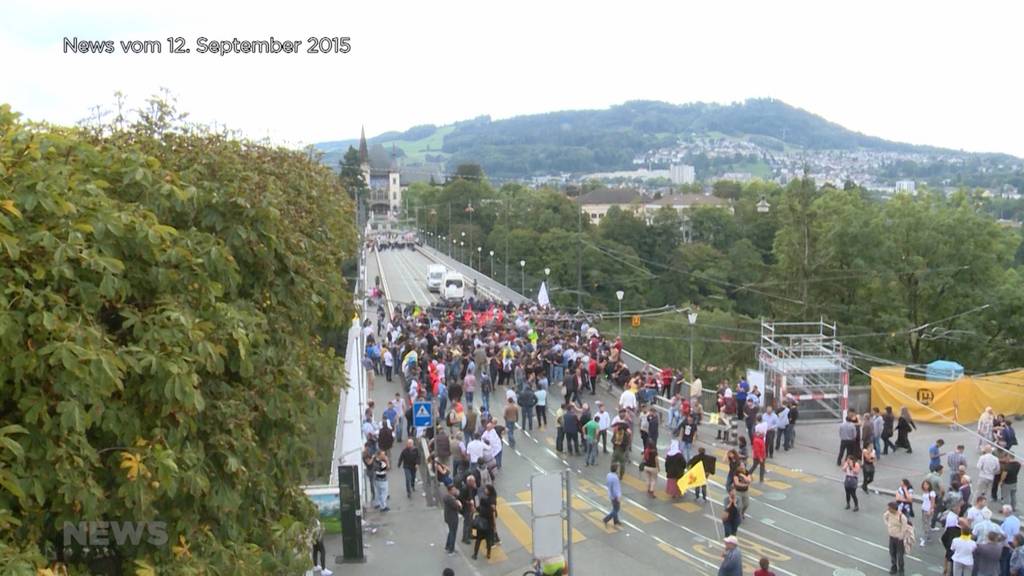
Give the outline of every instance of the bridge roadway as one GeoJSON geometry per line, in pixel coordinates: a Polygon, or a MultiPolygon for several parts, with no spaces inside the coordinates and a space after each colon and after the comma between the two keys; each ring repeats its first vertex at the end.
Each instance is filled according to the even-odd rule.
{"type": "MultiPolygon", "coordinates": [[[[549,428],[519,434],[516,449],[506,447],[503,470],[498,477],[500,546],[489,561],[468,561],[481,575],[521,574],[531,561],[529,489],[531,475],[568,469],[573,470],[573,556],[577,574],[716,574],[722,550],[720,516],[723,497],[725,446],[715,443],[711,428],[702,429],[697,442],[719,458],[718,472],[710,479],[708,495],[711,504],[695,503],[692,494],[675,503],[664,494],[664,474],[659,479],[656,498],[649,498],[637,465],[640,451],[638,439],[632,454],[633,463],[623,481],[622,529],[605,528],[600,520],[610,507],[603,487],[611,456],[599,453],[597,467],[584,467],[582,456],[569,456],[555,452],[555,431],[552,414],[549,428]]],[[[887,536],[881,516],[889,496],[860,493],[860,512],[844,511],[843,490],[831,454],[807,454],[815,449],[798,440],[798,445],[792,453],[778,453],[770,462],[764,485],[756,482],[751,492],[751,506],[738,534],[744,558],[744,574],[753,574],[759,557],[768,557],[776,574],[787,576],[888,574],[887,536]],[[797,460],[802,468],[790,467],[797,460]]],[[[436,297],[425,288],[426,266],[436,260],[469,272],[428,248],[415,251],[386,251],[369,260],[371,283],[375,274],[382,274],[393,300],[425,304],[436,297]]],[[[942,552],[935,532],[933,542],[925,549],[916,546],[907,559],[907,574],[941,574],[942,552]]],[[[476,275],[481,287],[507,297],[517,295],[482,275],[476,275]]],[[[585,402],[600,399],[613,410],[618,399],[600,390],[595,398],[584,394],[585,402]]],[[[668,436],[662,428],[659,455],[667,450],[668,436]]],[[[549,415],[558,396],[554,386],[549,404],[549,415]]],[[[470,554],[468,547],[460,547],[461,553],[470,554]]]]}

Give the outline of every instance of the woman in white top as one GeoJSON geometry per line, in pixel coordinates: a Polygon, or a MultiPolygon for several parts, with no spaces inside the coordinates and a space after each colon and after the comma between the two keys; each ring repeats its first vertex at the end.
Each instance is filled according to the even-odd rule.
{"type": "Polygon", "coordinates": [[[921,494],[922,502],[921,506],[922,518],[921,524],[924,535],[919,542],[922,547],[926,545],[930,542],[930,538],[931,530],[929,529],[935,509],[936,494],[930,481],[924,480],[921,485],[921,494]]]}
{"type": "Polygon", "coordinates": [[[969,528],[964,527],[961,531],[961,536],[953,540],[950,547],[952,554],[951,558],[953,565],[952,576],[971,576],[974,562],[974,554],[977,547],[977,543],[971,539],[971,533],[969,528]]]}

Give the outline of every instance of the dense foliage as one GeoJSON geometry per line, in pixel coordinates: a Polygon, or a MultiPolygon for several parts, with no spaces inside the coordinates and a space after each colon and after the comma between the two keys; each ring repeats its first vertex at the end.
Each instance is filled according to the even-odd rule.
{"type": "Polygon", "coordinates": [[[300,541],[313,509],[299,487],[302,468],[312,458],[307,443],[311,423],[344,382],[342,360],[320,343],[319,332],[346,326],[352,309],[339,263],[354,250],[351,203],[334,174],[309,154],[240,141],[183,124],[167,104],[153,100],[134,123],[78,129],[25,124],[5,105],[0,113],[0,574],[33,574],[46,560],[62,554],[76,573],[199,574],[275,574],[300,572],[308,559],[300,541]],[[61,531],[64,521],[166,521],[167,545],[113,546],[107,550],[63,549],[61,531]]]}
{"type": "MultiPolygon", "coordinates": [[[[788,321],[824,318],[838,322],[841,337],[853,349],[895,361],[925,362],[941,357],[960,361],[971,370],[993,370],[1024,365],[1024,270],[1020,268],[1021,231],[1002,226],[986,213],[988,200],[965,190],[948,198],[928,192],[881,201],[858,189],[816,188],[811,180],[795,180],[785,187],[756,181],[746,185],[722,185],[717,192],[733,200],[731,209],[702,207],[681,215],[668,207],[639,218],[630,207],[613,207],[598,225],[579,221],[573,199],[558,191],[507,185],[495,190],[485,181],[457,179],[443,186],[416,185],[408,195],[419,226],[437,246],[437,236],[446,236],[442,249],[448,251],[451,237],[466,238],[471,254],[481,245],[483,257],[473,264],[490,274],[490,250],[494,250],[494,276],[514,288],[524,287],[533,295],[548,267],[554,302],[573,310],[577,301],[577,253],[582,264],[582,305],[588,310],[617,312],[616,290],[624,290],[623,310],[692,305],[699,307],[697,367],[723,373],[753,365],[760,317],[788,321]],[[763,196],[771,205],[768,213],[757,212],[756,204],[763,196]],[[470,214],[465,209],[470,201],[476,209],[470,214]]],[[[625,334],[629,348],[679,367],[687,366],[689,330],[684,316],[645,320],[639,330],[631,329],[627,318],[625,334]]]]}

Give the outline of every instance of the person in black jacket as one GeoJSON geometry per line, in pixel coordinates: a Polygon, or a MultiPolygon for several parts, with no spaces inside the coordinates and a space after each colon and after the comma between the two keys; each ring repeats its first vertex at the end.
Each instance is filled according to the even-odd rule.
{"type": "Polygon", "coordinates": [[[528,383],[519,393],[517,399],[518,403],[521,408],[521,418],[522,422],[521,427],[524,430],[533,431],[533,422],[534,410],[537,400],[536,396],[528,383]]]}
{"type": "Polygon", "coordinates": [[[477,509],[477,513],[473,520],[475,532],[475,541],[473,559],[477,560],[480,547],[482,541],[486,542],[486,557],[490,560],[493,543],[493,529],[496,519],[496,510],[494,505],[494,501],[491,497],[494,493],[494,489],[492,485],[485,486],[477,509]]]}
{"type": "Polygon", "coordinates": [[[416,473],[419,461],[419,453],[415,446],[414,440],[410,438],[406,441],[406,446],[399,455],[398,465],[403,469],[405,476],[405,485],[407,493],[407,497],[411,498],[415,487],[416,473]]]}
{"type": "Polygon", "coordinates": [[[883,425],[881,437],[884,445],[883,451],[883,455],[889,455],[890,446],[895,453],[896,448],[895,444],[891,441],[894,431],[894,416],[891,406],[886,406],[883,416],[883,425]]]}

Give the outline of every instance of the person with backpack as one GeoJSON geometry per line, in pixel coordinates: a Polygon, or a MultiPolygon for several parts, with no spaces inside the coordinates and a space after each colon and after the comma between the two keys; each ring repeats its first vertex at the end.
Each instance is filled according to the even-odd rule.
{"type": "MultiPolygon", "coordinates": [[[[612,443],[613,447],[612,458],[612,464],[616,466],[620,480],[628,460],[627,453],[629,445],[631,442],[631,434],[628,423],[624,420],[619,420],[612,425],[613,432],[612,435],[612,443]]],[[[620,417],[624,414],[625,410],[620,410],[620,417]]]]}

